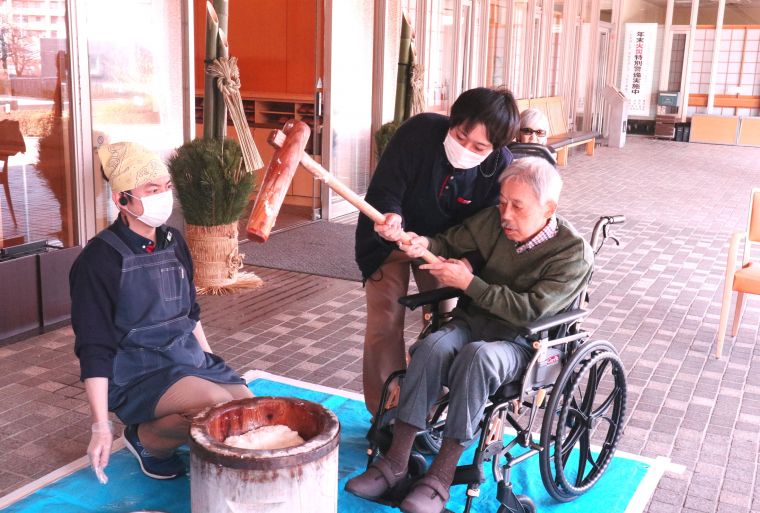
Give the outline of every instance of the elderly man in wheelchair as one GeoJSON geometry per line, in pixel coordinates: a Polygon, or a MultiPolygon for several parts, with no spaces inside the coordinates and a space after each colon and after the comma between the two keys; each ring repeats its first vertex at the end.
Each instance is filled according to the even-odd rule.
{"type": "Polygon", "coordinates": [[[534,511],[530,498],[515,495],[509,482],[509,468],[531,455],[541,453],[542,476],[550,494],[560,501],[570,500],[592,486],[607,466],[622,428],[625,395],[624,372],[613,347],[605,342],[589,344],[590,350],[579,350],[587,336],[575,326],[584,313],[578,309],[593,268],[593,249],[566,220],[556,214],[562,182],[557,170],[543,158],[529,157],[515,161],[500,177],[500,203],[431,239],[412,234],[411,244],[399,246],[412,257],[419,257],[425,248],[442,257],[440,263],[423,265],[448,288],[401,299],[410,308],[461,295],[449,322],[439,327],[437,317],[431,330],[412,345],[410,365],[402,377],[397,407],[389,401],[389,384],[403,372],[390,377],[370,434],[370,462],[366,471],[347,482],[345,490],[363,498],[393,505],[408,513],[437,513],[444,510],[452,484],[468,484],[466,512],[484,479],[483,462],[493,461],[494,475],[499,483],[500,512],[534,511]],[[442,443],[427,473],[423,457],[413,451],[417,439],[442,434],[442,443]],[[602,419],[608,427],[601,453],[589,450],[594,426],[602,419]],[[540,409],[545,410],[541,444],[534,443],[530,429],[540,409]],[[462,452],[479,436],[474,464],[457,467],[462,452]],[[612,379],[603,388],[612,390],[600,405],[593,397],[605,374],[612,379]],[[505,447],[503,439],[505,421],[518,430],[516,439],[505,447]],[[523,428],[512,414],[522,413],[523,406],[530,406],[528,426],[523,428]],[[573,446],[581,446],[580,465],[570,455],[573,446]],[[519,444],[529,451],[513,457],[510,450],[519,444]],[[466,253],[474,269],[457,259],[466,253]],[[393,419],[392,439],[388,434],[389,417],[393,419]],[[546,392],[552,390],[551,398],[545,405],[546,392]],[[449,392],[441,401],[442,389],[449,392]]]}

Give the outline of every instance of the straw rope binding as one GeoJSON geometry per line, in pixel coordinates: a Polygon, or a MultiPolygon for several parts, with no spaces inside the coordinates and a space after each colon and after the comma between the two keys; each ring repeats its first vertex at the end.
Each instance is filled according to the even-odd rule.
{"type": "Polygon", "coordinates": [[[424,66],[420,64],[413,64],[411,68],[410,78],[411,92],[411,115],[415,115],[424,111],[425,110],[424,89],[424,66]]]}
{"type": "Polygon", "coordinates": [[[237,222],[218,226],[202,226],[187,224],[186,229],[186,238],[194,263],[194,277],[198,294],[205,294],[218,295],[230,293],[242,288],[257,288],[264,284],[262,280],[253,273],[239,271],[243,266],[243,259],[245,255],[238,251],[238,231],[237,222]]]}
{"type": "Polygon", "coordinates": [[[246,119],[240,94],[240,78],[236,57],[227,58],[219,57],[212,62],[207,68],[209,75],[216,78],[218,88],[222,94],[224,101],[238,136],[247,172],[251,173],[264,167],[264,163],[256,146],[246,119]]]}

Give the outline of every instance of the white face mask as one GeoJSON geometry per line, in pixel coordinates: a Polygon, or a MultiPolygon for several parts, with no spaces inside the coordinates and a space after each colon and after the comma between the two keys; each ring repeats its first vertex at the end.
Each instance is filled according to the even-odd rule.
{"type": "MultiPolygon", "coordinates": [[[[142,202],[143,208],[143,215],[137,216],[137,219],[149,226],[156,228],[164,224],[171,215],[173,207],[173,197],[171,189],[160,193],[138,198],[142,202]]],[[[136,197],[130,194],[131,197],[136,197]]]]}
{"type": "Polygon", "coordinates": [[[470,151],[459,143],[452,137],[451,133],[448,133],[443,143],[447,158],[455,169],[470,169],[476,167],[486,159],[490,153],[483,155],[470,151]]]}

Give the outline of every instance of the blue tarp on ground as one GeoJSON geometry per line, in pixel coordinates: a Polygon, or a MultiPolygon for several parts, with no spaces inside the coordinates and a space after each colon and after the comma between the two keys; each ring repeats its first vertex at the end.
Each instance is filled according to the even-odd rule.
{"type": "MultiPolygon", "coordinates": [[[[134,458],[125,448],[113,454],[107,470],[109,482],[106,486],[100,485],[89,468],[84,468],[41,489],[3,510],[9,513],[21,512],[30,513],[54,512],[58,513],[113,512],[123,513],[138,510],[155,510],[171,513],[190,513],[190,481],[188,477],[167,481],[157,481],[144,476],[134,458]]],[[[393,511],[397,510],[368,502],[343,492],[345,481],[366,467],[366,441],[364,437],[369,426],[369,416],[361,402],[325,392],[319,392],[267,379],[256,379],[249,384],[255,395],[291,396],[321,403],[337,415],[341,424],[341,436],[339,454],[339,511],[355,513],[393,511]]],[[[511,474],[516,493],[528,494],[535,501],[539,512],[571,513],[577,511],[603,511],[610,513],[625,511],[650,467],[646,462],[616,455],[604,476],[596,486],[573,502],[562,504],[556,503],[546,492],[541,481],[537,456],[517,466],[511,474]]],[[[499,507],[495,497],[495,484],[490,480],[481,487],[481,497],[474,502],[473,512],[492,513],[499,507]]],[[[452,488],[452,496],[448,507],[454,511],[463,511],[465,486],[452,488]]],[[[462,457],[472,461],[472,448],[462,457]]]]}

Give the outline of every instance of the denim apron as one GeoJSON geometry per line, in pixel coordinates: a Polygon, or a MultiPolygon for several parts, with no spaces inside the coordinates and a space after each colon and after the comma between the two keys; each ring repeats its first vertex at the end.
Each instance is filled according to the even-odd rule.
{"type": "Polygon", "coordinates": [[[135,424],[155,419],[154,411],[159,400],[169,387],[183,377],[196,376],[213,382],[231,384],[244,384],[243,380],[218,356],[204,352],[192,332],[197,322],[188,317],[190,310],[190,277],[175,255],[174,244],[152,253],[136,254],[111,230],[105,230],[96,236],[118,251],[122,257],[120,292],[114,317],[115,328],[120,341],[113,363],[113,375],[109,383],[109,408],[126,424],[135,424]]]}

